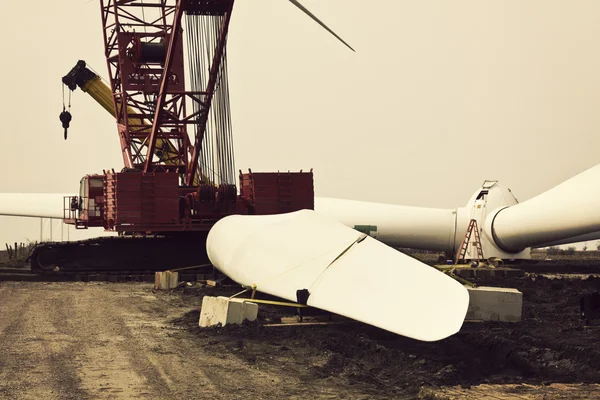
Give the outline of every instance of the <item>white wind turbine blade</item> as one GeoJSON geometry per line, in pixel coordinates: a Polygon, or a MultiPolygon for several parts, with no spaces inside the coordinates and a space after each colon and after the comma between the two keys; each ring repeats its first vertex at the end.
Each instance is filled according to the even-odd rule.
{"type": "Polygon", "coordinates": [[[331,29],[320,20],[311,12],[304,6],[296,0],[289,0],[291,3],[297,7],[306,14],[335,37],[350,49],[355,52],[355,50],[345,41],[331,29]]]}
{"type": "Polygon", "coordinates": [[[285,214],[261,216],[234,215],[223,218],[214,225],[210,232],[206,243],[208,256],[215,267],[235,281],[247,287],[255,287],[258,291],[296,302],[298,290],[309,290],[307,305],[341,315],[408,337],[424,341],[437,341],[452,335],[460,330],[468,310],[469,294],[465,287],[455,280],[431,267],[349,227],[309,209],[285,214]]]}
{"type": "Polygon", "coordinates": [[[69,196],[72,194],[46,193],[0,193],[0,216],[10,216],[63,219],[64,215],[63,211],[64,207],[63,201],[65,196],[69,196]]]}

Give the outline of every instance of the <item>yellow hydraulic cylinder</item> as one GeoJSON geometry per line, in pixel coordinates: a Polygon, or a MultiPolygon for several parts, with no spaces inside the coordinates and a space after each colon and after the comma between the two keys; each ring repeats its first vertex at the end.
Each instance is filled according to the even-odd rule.
{"type": "MultiPolygon", "coordinates": [[[[116,118],[113,103],[112,92],[109,86],[105,84],[99,76],[95,75],[80,86],[81,90],[89,95],[114,117],[116,118]]],[[[156,148],[161,150],[159,158],[168,165],[172,165],[176,162],[172,159],[176,158],[177,153],[173,148],[170,142],[157,138],[156,148]]],[[[129,122],[131,125],[146,126],[149,132],[151,128],[151,125],[141,120],[134,118],[130,118],[129,122]]],[[[194,180],[194,185],[199,185],[199,178],[197,175],[194,180]]],[[[128,113],[133,115],[134,111],[128,106],[128,113]]],[[[205,183],[210,183],[207,179],[205,183]]]]}

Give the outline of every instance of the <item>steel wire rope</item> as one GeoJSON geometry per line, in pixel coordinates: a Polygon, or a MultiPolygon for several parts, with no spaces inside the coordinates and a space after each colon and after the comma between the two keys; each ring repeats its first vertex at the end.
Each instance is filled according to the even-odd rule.
{"type": "MultiPolygon", "coordinates": [[[[212,129],[210,118],[210,114],[212,105],[211,102],[207,102],[206,107],[202,112],[206,114],[204,117],[205,124],[201,143],[200,144],[204,151],[207,164],[212,174],[212,181],[214,186],[218,186],[218,174],[216,170],[212,129]],[[206,146],[202,145],[206,142],[206,146]]],[[[210,17],[200,17],[203,33],[202,37],[205,56],[202,60],[201,79],[202,91],[208,94],[206,90],[210,78],[209,74],[210,62],[210,30],[210,17]]]]}
{"type": "MultiPolygon", "coordinates": [[[[215,80],[214,94],[215,94],[213,115],[218,151],[218,155],[219,169],[221,177],[221,184],[226,185],[231,184],[231,168],[229,164],[230,150],[227,145],[227,137],[229,133],[225,120],[227,111],[227,106],[223,101],[223,83],[226,78],[223,73],[224,52],[219,55],[219,58],[214,60],[218,63],[214,71],[216,75],[215,80]]],[[[220,16],[214,19],[213,25],[214,39],[213,48],[217,49],[223,32],[223,25],[224,17],[220,16]]],[[[225,191],[224,197],[227,198],[229,192],[225,191]]],[[[213,56],[217,56],[216,52],[213,56]]]]}
{"type": "MultiPolygon", "coordinates": [[[[191,45],[192,47],[192,38],[193,34],[189,33],[192,29],[191,20],[189,14],[186,14],[186,22],[185,31],[188,32],[185,42],[186,44],[188,57],[189,69],[190,67],[189,80],[190,88],[193,92],[195,86],[194,82],[195,76],[194,78],[192,63],[193,63],[191,45]]],[[[191,100],[192,112],[195,116],[197,106],[195,101],[191,100]]],[[[196,128],[196,124],[192,125],[192,130],[194,133],[194,138],[195,136],[196,128]]],[[[187,153],[190,150],[186,150],[187,153]]],[[[189,163],[188,166],[189,169],[189,163]]]]}
{"type": "MultiPolygon", "coordinates": [[[[142,16],[142,20],[145,21],[146,21],[145,14],[144,8],[145,10],[144,0],[141,0],[142,8],[141,6],[142,16]]],[[[144,23],[144,32],[147,33],[147,27],[144,23]]]]}
{"type": "MultiPolygon", "coordinates": [[[[200,49],[202,46],[202,37],[199,25],[198,16],[187,14],[187,20],[190,32],[189,37],[189,45],[190,81],[192,87],[192,91],[199,92],[199,89],[202,84],[200,70],[201,72],[200,49]]],[[[199,133],[198,113],[201,112],[201,106],[195,99],[193,102],[193,111],[196,116],[195,118],[197,123],[194,126],[194,140],[198,137],[199,133]]],[[[202,180],[202,172],[205,168],[206,163],[204,154],[202,151],[198,156],[198,165],[194,174],[199,174],[198,179],[202,180]]]]}
{"type": "MultiPolygon", "coordinates": [[[[196,83],[196,77],[194,73],[194,67],[193,65],[194,61],[193,56],[194,52],[193,43],[194,32],[194,28],[190,14],[186,14],[186,24],[187,40],[186,40],[188,52],[189,74],[190,87],[192,91],[195,91],[196,83]]],[[[197,114],[197,106],[196,101],[192,100],[191,103],[193,115],[197,114]]],[[[196,137],[197,128],[197,124],[192,125],[193,137],[196,137]]]]}
{"type": "MultiPolygon", "coordinates": [[[[215,170],[217,171],[218,183],[218,187],[219,189],[223,182],[223,170],[221,162],[221,151],[220,140],[218,128],[217,107],[214,101],[215,88],[213,85],[212,90],[212,96],[210,104],[209,115],[211,116],[210,121],[210,131],[213,138],[213,154],[215,170]]],[[[211,57],[207,60],[208,64],[207,73],[207,88],[212,77],[212,70],[216,48],[214,47],[216,34],[216,23],[214,18],[208,17],[210,33],[209,40],[209,48],[211,51],[211,57]]]]}
{"type": "MultiPolygon", "coordinates": [[[[188,14],[186,21],[189,34],[188,47],[190,70],[190,82],[193,91],[200,92],[207,94],[213,72],[215,80],[210,103],[206,108],[207,96],[203,96],[204,104],[193,103],[194,113],[198,115],[198,120],[205,120],[204,127],[199,123],[195,125],[196,137],[203,135],[199,138],[199,145],[200,149],[196,149],[199,158],[198,171],[193,172],[208,177],[217,188],[222,185],[235,185],[235,170],[233,145],[227,76],[226,51],[224,47],[222,54],[217,53],[219,41],[224,31],[225,16],[216,16],[194,15],[188,14]]],[[[224,191],[224,198],[228,198],[229,192],[224,191]]]]}
{"type": "Polygon", "coordinates": [[[228,141],[228,145],[231,153],[230,160],[230,165],[232,169],[231,173],[232,173],[231,179],[233,184],[235,184],[235,150],[233,134],[230,104],[229,86],[228,79],[228,69],[226,49],[224,49],[224,75],[226,78],[224,81],[224,87],[223,89],[228,110],[226,115],[227,121],[227,125],[229,130],[228,141]]]}
{"type": "Polygon", "coordinates": [[[235,185],[235,150],[233,144],[233,133],[231,119],[231,114],[229,92],[227,60],[227,51],[225,46],[223,50],[222,69],[222,76],[220,90],[220,94],[223,104],[223,119],[226,131],[225,139],[227,151],[227,165],[229,168],[229,184],[236,186],[235,185]]]}
{"type": "MultiPolygon", "coordinates": [[[[225,185],[224,189],[229,182],[228,169],[226,158],[227,151],[224,140],[225,134],[223,122],[223,114],[224,110],[221,102],[220,83],[222,76],[221,72],[222,68],[222,53],[218,60],[213,57],[213,58],[218,64],[214,71],[215,75],[214,89],[215,95],[215,105],[213,115],[215,127],[215,132],[217,140],[219,169],[221,176],[221,185],[225,185]]],[[[220,18],[214,18],[213,28],[214,30],[214,47],[216,51],[220,37],[220,18]]],[[[226,189],[224,193],[224,200],[227,196],[226,189]]],[[[217,55],[215,51],[215,56],[217,55]]]]}
{"type": "MultiPolygon", "coordinates": [[[[218,70],[214,69],[215,79],[212,89],[212,95],[210,113],[211,126],[214,137],[215,153],[214,155],[216,168],[220,177],[219,182],[219,188],[223,182],[222,149],[220,145],[220,136],[217,111],[218,109],[218,103],[216,100],[217,95],[216,90],[216,82],[218,75],[218,70]]],[[[215,67],[214,62],[219,62],[215,58],[216,54],[216,50],[213,45],[217,32],[216,24],[214,18],[210,18],[210,49],[214,49],[214,52],[209,59],[209,84],[212,78],[213,68],[215,67]]]]}
{"type": "MultiPolygon", "coordinates": [[[[224,160],[226,168],[226,183],[228,187],[234,183],[233,178],[233,167],[231,163],[233,152],[229,145],[229,138],[231,135],[231,130],[226,118],[229,114],[229,108],[225,98],[224,91],[227,80],[227,76],[225,72],[226,54],[224,45],[221,56],[219,87],[219,96],[221,113],[220,113],[223,132],[223,146],[225,151],[224,160]]],[[[224,17],[222,17],[219,25],[222,27],[224,17]]],[[[226,192],[226,199],[229,195],[229,191],[226,192]]],[[[222,31],[219,34],[223,35],[226,33],[222,31]]]]}
{"type": "MultiPolygon", "coordinates": [[[[228,185],[234,185],[235,183],[234,173],[235,167],[233,164],[234,149],[230,146],[232,133],[231,127],[229,120],[230,110],[226,95],[228,78],[226,70],[227,64],[227,57],[226,44],[223,47],[223,53],[221,56],[221,78],[219,88],[219,95],[221,98],[222,105],[223,110],[222,117],[224,129],[224,145],[226,149],[226,156],[225,163],[228,169],[228,185]]],[[[221,32],[222,34],[226,34],[225,32],[221,32]]],[[[227,40],[226,36],[223,40],[227,40]]]]}
{"type": "MultiPolygon", "coordinates": [[[[193,57],[196,53],[196,48],[194,38],[197,34],[193,21],[192,17],[188,14],[186,18],[186,24],[190,33],[188,36],[188,53],[190,68],[190,84],[192,91],[196,91],[197,86],[197,76],[195,72],[197,68],[195,64],[197,60],[193,57]]],[[[192,101],[192,110],[195,115],[198,111],[198,105],[196,101],[192,101]]],[[[198,129],[198,125],[194,123],[193,128],[194,134],[194,138],[196,137],[198,129]]]]}

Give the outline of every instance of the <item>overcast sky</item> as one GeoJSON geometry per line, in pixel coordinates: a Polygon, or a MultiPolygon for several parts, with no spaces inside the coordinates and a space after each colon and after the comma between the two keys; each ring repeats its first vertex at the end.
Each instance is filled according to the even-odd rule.
{"type": "MultiPolygon", "coordinates": [[[[521,202],[598,163],[600,116],[600,1],[569,1],[398,0],[394,1],[334,0],[302,0],[305,4],[358,51],[351,52],[286,0],[238,0],[234,9],[228,46],[232,112],[237,169],[260,171],[314,169],[316,195],[419,206],[452,208],[464,205],[483,180],[494,179],[511,188],[521,202]]],[[[62,108],[61,78],[81,58],[107,79],[98,0],[66,0],[52,2],[14,2],[0,26],[2,57],[0,72],[3,158],[0,182],[2,192],[76,192],[82,175],[123,166],[114,119],[79,89],[72,99],[73,122],[66,142],[58,116],[62,108]]],[[[0,243],[39,237],[39,221],[5,217],[0,218],[0,243]]]]}

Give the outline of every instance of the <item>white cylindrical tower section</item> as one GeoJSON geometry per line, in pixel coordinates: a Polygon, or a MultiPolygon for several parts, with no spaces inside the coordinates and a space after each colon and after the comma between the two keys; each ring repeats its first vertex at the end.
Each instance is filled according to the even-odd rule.
{"type": "Polygon", "coordinates": [[[315,211],[338,221],[347,226],[364,232],[389,246],[438,251],[452,251],[454,247],[456,216],[456,211],[451,209],[439,209],[404,206],[329,198],[315,198],[315,211]]]}
{"type": "Polygon", "coordinates": [[[495,215],[488,216],[494,218],[492,224],[492,233],[494,240],[499,247],[508,252],[517,252],[525,248],[600,231],[600,164],[533,198],[516,205],[499,210],[495,215]]]}

